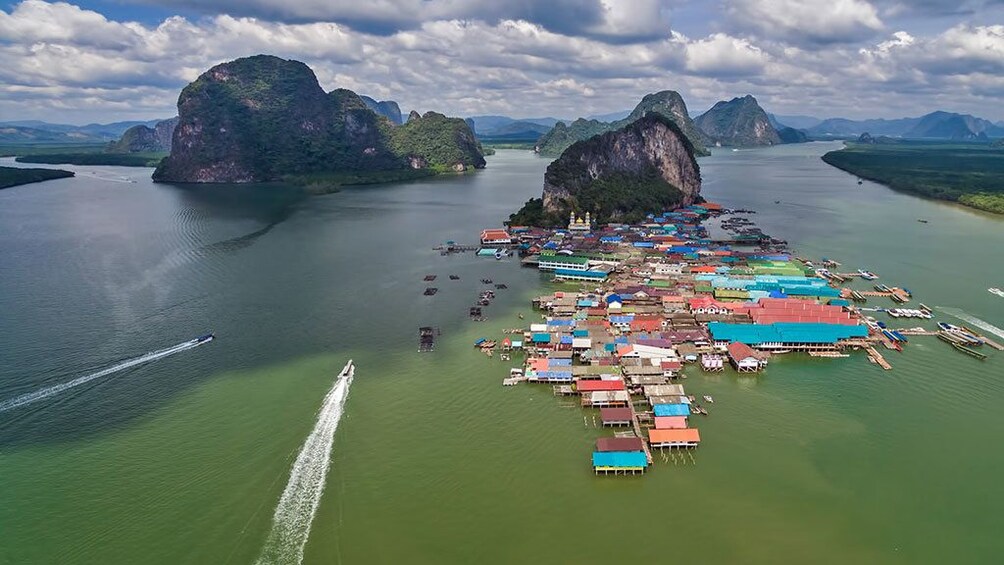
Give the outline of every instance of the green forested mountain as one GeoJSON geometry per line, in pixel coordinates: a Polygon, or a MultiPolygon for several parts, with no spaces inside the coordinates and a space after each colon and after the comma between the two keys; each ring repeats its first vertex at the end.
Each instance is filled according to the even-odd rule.
{"type": "Polygon", "coordinates": [[[646,95],[626,118],[608,123],[595,120],[578,119],[567,126],[561,123],[556,124],[552,130],[539,139],[536,145],[536,151],[542,155],[551,156],[559,155],[572,144],[604,132],[619,129],[637,120],[650,112],[664,116],[675,122],[690,141],[697,155],[709,154],[705,147],[707,139],[690,118],[684,101],[678,92],[667,90],[646,95]]]}
{"type": "Polygon", "coordinates": [[[509,218],[512,225],[556,226],[566,222],[570,211],[582,214],[588,210],[599,223],[614,221],[629,222],[641,221],[647,213],[693,203],[698,196],[701,186],[701,175],[691,142],[674,120],[660,113],[648,112],[644,116],[621,127],[574,143],[549,165],[545,174],[542,198],[530,200],[522,209],[509,218]]]}
{"type": "Polygon", "coordinates": [[[353,92],[342,88],[325,94],[312,71],[302,63],[262,54],[214,66],[183,90],[178,101],[179,119],[171,152],[154,173],[155,180],[182,182],[257,182],[324,173],[364,173],[424,168],[435,170],[485,166],[478,146],[465,143],[457,129],[464,129],[473,138],[464,120],[432,119],[396,135],[392,122],[369,109],[363,99],[353,92]]]}
{"type": "Polygon", "coordinates": [[[709,110],[694,120],[696,126],[715,142],[726,146],[743,147],[781,144],[782,141],[766,113],[759,105],[753,96],[748,95],[727,101],[719,101],[709,110]]]}

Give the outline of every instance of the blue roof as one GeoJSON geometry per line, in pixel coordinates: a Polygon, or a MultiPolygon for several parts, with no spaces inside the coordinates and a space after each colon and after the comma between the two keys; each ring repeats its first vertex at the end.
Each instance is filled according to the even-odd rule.
{"type": "Polygon", "coordinates": [[[644,452],[640,451],[622,452],[624,451],[613,451],[609,452],[593,452],[592,457],[593,467],[609,467],[628,468],[647,467],[648,463],[644,452]]]}
{"type": "Polygon", "coordinates": [[[564,344],[571,344],[572,342],[572,336],[568,335],[561,335],[559,343],[564,344]]]}
{"type": "Polygon", "coordinates": [[[657,404],[653,407],[654,415],[658,417],[669,416],[689,416],[690,414],[689,406],[686,404],[657,404]]]}
{"type": "Polygon", "coordinates": [[[623,300],[619,295],[615,294],[609,294],[605,299],[605,300],[608,304],[614,302],[618,302],[622,304],[623,300]]]}
{"type": "Polygon", "coordinates": [[[752,345],[771,342],[808,344],[825,343],[834,343],[838,340],[859,337],[866,337],[868,333],[867,327],[862,325],[851,325],[816,323],[737,324],[731,324],[719,322],[711,322],[708,326],[714,339],[720,341],[736,341],[752,345]]]}
{"type": "Polygon", "coordinates": [[[633,321],[634,317],[633,315],[612,315],[608,317],[610,322],[616,324],[620,323],[625,324],[629,324],[633,321]]]}
{"type": "Polygon", "coordinates": [[[607,277],[607,273],[598,271],[583,271],[568,269],[561,269],[559,268],[554,271],[557,275],[573,276],[600,279],[604,279],[607,277]]]}
{"type": "Polygon", "coordinates": [[[569,371],[538,371],[536,374],[537,378],[544,379],[566,381],[571,382],[573,379],[573,374],[569,371]]]}
{"type": "Polygon", "coordinates": [[[546,321],[547,325],[552,326],[574,326],[574,320],[562,319],[551,319],[546,321]]]}
{"type": "Polygon", "coordinates": [[[566,359],[548,358],[548,367],[552,367],[571,366],[572,364],[572,359],[566,359]]]}
{"type": "Polygon", "coordinates": [[[532,336],[532,341],[535,343],[550,343],[551,339],[551,335],[548,333],[533,333],[532,336]]]}
{"type": "Polygon", "coordinates": [[[654,248],[654,243],[652,242],[634,242],[633,245],[634,247],[643,248],[654,248]]]}

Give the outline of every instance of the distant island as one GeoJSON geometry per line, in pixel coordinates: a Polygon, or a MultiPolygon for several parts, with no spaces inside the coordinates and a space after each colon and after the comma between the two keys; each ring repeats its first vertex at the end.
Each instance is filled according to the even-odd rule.
{"type": "Polygon", "coordinates": [[[73,177],[74,173],[70,171],[55,169],[33,168],[0,167],[0,189],[61,178],[73,177]]]}
{"type": "MultiPolygon", "coordinates": [[[[771,123],[767,114],[751,94],[726,101],[719,101],[709,110],[694,120],[696,126],[717,144],[736,147],[747,147],[777,145],[783,143],[782,139],[771,123]]],[[[786,133],[786,136],[794,141],[805,141],[797,139],[797,134],[786,133]]]]}
{"type": "Polygon", "coordinates": [[[844,149],[828,152],[821,157],[826,163],[862,178],[881,183],[896,190],[927,197],[955,202],[969,207],[1004,215],[1004,150],[991,144],[962,143],[952,144],[941,142],[907,141],[862,134],[858,142],[848,142],[844,149]]]}
{"type": "Polygon", "coordinates": [[[670,209],[694,203],[699,197],[701,178],[693,144],[675,121],[659,113],[651,112],[617,129],[574,143],[549,165],[545,174],[542,198],[529,200],[522,209],[510,216],[509,224],[551,227],[563,225],[572,213],[582,214],[588,211],[598,223],[619,222],[639,222],[652,210],[670,209]]]}
{"type": "Polygon", "coordinates": [[[404,125],[395,125],[390,119],[373,111],[359,95],[344,88],[325,93],[310,68],[300,62],[261,54],[214,66],[185,88],[178,99],[178,124],[173,134],[170,154],[160,163],[153,175],[155,181],[193,183],[236,183],[284,181],[319,187],[349,183],[384,182],[446,172],[461,172],[486,166],[481,147],[465,120],[431,112],[424,115],[412,114],[404,125]]]}
{"type": "Polygon", "coordinates": [[[619,129],[637,120],[648,113],[657,113],[676,123],[678,127],[688,139],[697,155],[710,155],[705,146],[708,140],[707,136],[696,127],[689,115],[685,102],[679,93],[671,90],[667,90],[646,95],[626,118],[611,122],[604,122],[593,119],[578,119],[568,125],[561,122],[556,123],[551,130],[540,137],[534,148],[537,153],[546,156],[557,156],[577,141],[585,140],[599,134],[619,129]]]}

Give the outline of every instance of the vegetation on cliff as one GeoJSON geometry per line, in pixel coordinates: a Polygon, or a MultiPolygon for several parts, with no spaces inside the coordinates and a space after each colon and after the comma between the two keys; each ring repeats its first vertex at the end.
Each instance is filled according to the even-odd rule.
{"type": "Polygon", "coordinates": [[[545,174],[543,195],[541,199],[532,199],[519,211],[510,217],[510,224],[552,226],[564,224],[571,210],[581,213],[589,210],[599,223],[614,221],[629,222],[641,221],[648,213],[677,207],[695,201],[700,189],[700,170],[695,158],[693,146],[676,122],[661,114],[651,113],[616,130],[575,143],[549,165],[545,174]]]}
{"type": "Polygon", "coordinates": [[[884,184],[895,190],[932,198],[951,201],[993,213],[1004,214],[1004,153],[982,144],[949,144],[911,141],[900,141],[895,143],[871,144],[848,143],[844,149],[826,153],[822,159],[829,164],[863,178],[884,184]]]}
{"type": "Polygon", "coordinates": [[[323,173],[352,173],[357,176],[370,172],[397,170],[418,166],[436,170],[454,167],[458,163],[484,166],[478,145],[463,144],[457,128],[467,128],[463,120],[431,119],[399,134],[389,120],[374,113],[360,96],[344,88],[325,94],[311,70],[302,63],[260,54],[215,66],[185,88],[178,99],[179,122],[175,130],[171,153],[154,172],[154,180],[184,182],[256,182],[323,173]],[[427,141],[424,136],[434,137],[436,141],[427,141]],[[452,139],[457,147],[447,147],[452,139]]]}
{"type": "Polygon", "coordinates": [[[74,176],[74,172],[57,169],[29,168],[0,167],[0,189],[26,184],[41,182],[54,179],[70,177],[74,176]]]}
{"type": "Polygon", "coordinates": [[[536,152],[545,156],[557,156],[577,141],[584,140],[613,129],[610,123],[580,118],[567,125],[562,122],[556,123],[551,130],[539,138],[534,147],[536,152]]]}
{"type": "Polygon", "coordinates": [[[559,122],[547,133],[538,140],[535,149],[539,154],[547,156],[557,156],[574,143],[605,132],[619,129],[639,119],[649,113],[659,114],[675,122],[690,142],[696,155],[708,155],[709,153],[705,147],[708,139],[695,125],[689,116],[685,103],[680,95],[675,91],[667,90],[646,95],[626,118],[609,123],[595,120],[578,119],[568,125],[559,122]]]}
{"type": "Polygon", "coordinates": [[[406,123],[393,129],[390,133],[391,147],[395,154],[408,158],[413,168],[424,168],[429,167],[459,171],[469,168],[483,168],[486,164],[482,148],[465,120],[458,118],[450,118],[438,113],[430,111],[417,118],[412,118],[406,123]]]}

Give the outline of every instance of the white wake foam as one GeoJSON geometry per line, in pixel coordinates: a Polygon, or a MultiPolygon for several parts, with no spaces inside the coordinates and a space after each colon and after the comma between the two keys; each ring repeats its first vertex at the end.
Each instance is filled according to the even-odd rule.
{"type": "Polygon", "coordinates": [[[963,310],[955,308],[943,308],[939,307],[938,310],[942,311],[996,336],[1000,338],[1004,339],[1004,330],[996,326],[969,314],[963,310]]]}
{"type": "Polygon", "coordinates": [[[133,367],[167,357],[198,346],[209,341],[200,342],[196,340],[190,340],[165,349],[154,351],[91,374],[79,377],[69,381],[28,393],[0,402],[0,412],[4,412],[51,397],[73,388],[105,376],[133,367]]]}
{"type": "Polygon", "coordinates": [[[305,545],[308,539],[312,522],[322,497],[329,468],[334,435],[342,415],[354,374],[354,367],[350,360],[324,399],[315,426],[305,441],[291,469],[289,481],[280,498],[274,514],[272,527],[257,563],[262,564],[298,564],[302,562],[305,545]]]}

